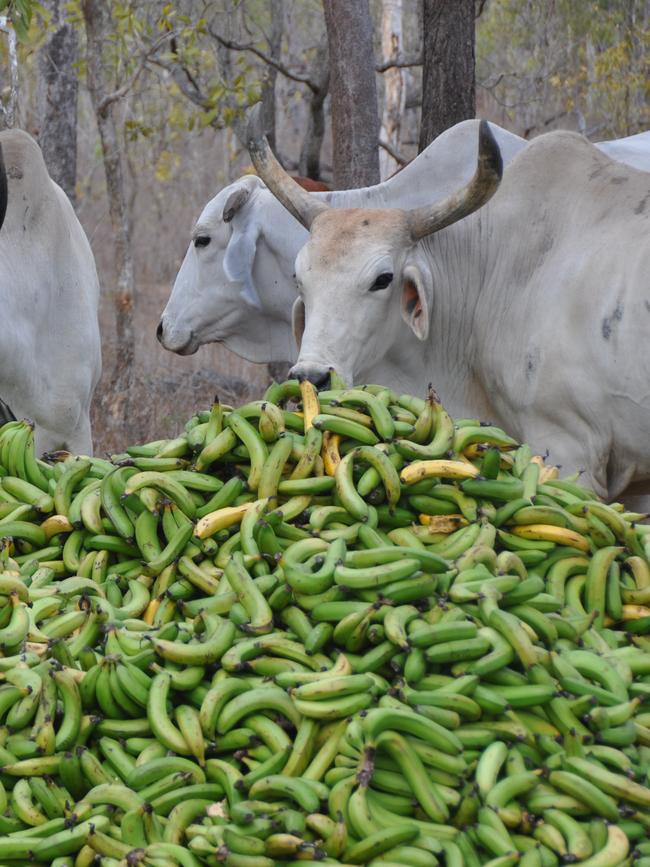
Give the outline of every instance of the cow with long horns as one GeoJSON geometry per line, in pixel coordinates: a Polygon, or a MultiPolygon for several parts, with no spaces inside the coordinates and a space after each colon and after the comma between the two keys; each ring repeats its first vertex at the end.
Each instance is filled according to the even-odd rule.
{"type": "Polygon", "coordinates": [[[507,167],[502,182],[500,152],[487,124],[480,123],[478,163],[473,179],[459,191],[427,206],[410,209],[332,209],[302,191],[278,165],[254,115],[249,126],[249,151],[259,175],[282,204],[310,233],[294,264],[299,295],[293,310],[301,351],[291,374],[324,384],[332,367],[352,383],[371,379],[422,393],[431,380],[453,414],[488,418],[539,449],[551,447],[551,459],[569,469],[585,468],[587,482],[601,494],[618,495],[631,481],[650,479],[647,432],[650,428],[649,362],[642,348],[650,331],[650,175],[610,160],[583,137],[560,131],[541,136],[520,152],[507,167]]]}
{"type": "MultiPolygon", "coordinates": [[[[247,174],[223,188],[203,207],[191,233],[191,239],[158,327],[158,338],[166,349],[182,355],[195,353],[203,343],[219,342],[241,357],[257,362],[295,361],[297,354],[291,331],[291,308],[297,296],[293,274],[296,255],[307,239],[306,230],[277,201],[258,177],[247,174]]],[[[313,198],[336,208],[413,208],[426,204],[432,195],[442,198],[462,186],[473,173],[479,120],[465,120],[443,132],[405,168],[386,181],[366,188],[318,193],[313,198]]],[[[650,172],[650,131],[621,139],[596,143],[597,147],[613,159],[650,172]]],[[[530,142],[490,122],[490,128],[499,146],[505,166],[530,142]]]]}

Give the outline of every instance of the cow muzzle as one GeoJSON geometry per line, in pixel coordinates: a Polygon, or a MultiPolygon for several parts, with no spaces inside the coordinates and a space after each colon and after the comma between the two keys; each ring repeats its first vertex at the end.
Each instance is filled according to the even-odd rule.
{"type": "Polygon", "coordinates": [[[162,318],[156,328],[156,335],[157,339],[164,348],[179,355],[189,355],[193,354],[198,350],[200,343],[196,340],[193,332],[184,332],[178,333],[177,329],[166,327],[162,318]]]}
{"type": "Polygon", "coordinates": [[[324,388],[329,384],[330,374],[330,368],[311,364],[302,364],[298,363],[289,370],[289,377],[301,380],[308,380],[317,388],[324,388]]]}

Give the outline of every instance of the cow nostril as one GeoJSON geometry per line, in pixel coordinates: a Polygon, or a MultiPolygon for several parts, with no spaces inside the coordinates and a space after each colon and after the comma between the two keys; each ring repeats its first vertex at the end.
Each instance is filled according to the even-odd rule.
{"type": "Polygon", "coordinates": [[[310,379],[313,384],[317,389],[326,387],[329,385],[330,375],[329,371],[315,375],[310,377],[310,379]]]}
{"type": "Polygon", "coordinates": [[[161,320],[158,325],[156,331],[156,336],[159,342],[162,342],[163,332],[163,325],[162,320],[161,320]]]}

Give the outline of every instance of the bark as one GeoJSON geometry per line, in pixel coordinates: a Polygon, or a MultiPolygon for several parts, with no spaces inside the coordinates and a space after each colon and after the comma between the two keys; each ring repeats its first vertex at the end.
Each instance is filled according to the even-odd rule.
{"type": "Polygon", "coordinates": [[[77,129],[77,112],[78,78],[74,65],[77,59],[78,41],[76,29],[68,22],[65,12],[64,0],[42,0],[42,4],[52,15],[48,30],[48,37],[38,53],[38,87],[37,96],[39,127],[39,143],[50,175],[63,189],[74,205],[76,197],[77,129]]]}
{"type": "Polygon", "coordinates": [[[378,150],[379,124],[373,50],[373,29],[368,0],[324,0],[323,4],[328,37],[330,62],[330,78],[334,166],[334,188],[346,189],[376,184],[379,180],[379,157],[378,150]]]}
{"type": "MultiPolygon", "coordinates": [[[[264,124],[268,140],[273,150],[276,151],[275,122],[276,124],[275,93],[276,81],[278,72],[274,66],[267,66],[262,87],[262,109],[264,124]]],[[[270,0],[270,14],[271,18],[270,31],[268,35],[268,41],[269,53],[272,58],[279,61],[284,27],[284,0],[270,0]]]]}
{"type": "Polygon", "coordinates": [[[113,233],[117,283],[114,297],[116,321],[117,361],[112,377],[111,388],[114,396],[112,411],[117,420],[128,417],[128,397],[134,374],[135,336],[133,326],[134,284],[129,222],[119,138],[114,115],[115,101],[105,99],[113,91],[111,77],[106,59],[105,50],[112,27],[110,5],[103,0],[82,0],[82,9],[85,23],[87,46],[87,82],[97,122],[102,149],[110,218],[113,233]]]}
{"type": "Polygon", "coordinates": [[[461,121],[475,116],[475,0],[422,0],[423,24],[423,61],[422,110],[419,145],[420,152],[445,129],[461,121]]]}
{"type": "MultiPolygon", "coordinates": [[[[384,106],[380,134],[380,140],[393,150],[399,152],[401,140],[401,123],[405,108],[406,89],[404,69],[397,67],[391,67],[384,74],[384,106]]],[[[402,47],[402,0],[382,0],[382,51],[384,63],[396,62],[401,55],[402,47]]],[[[393,157],[384,146],[380,153],[380,172],[382,181],[400,168],[400,162],[393,157]]]]}
{"type": "Polygon", "coordinates": [[[299,161],[299,171],[301,175],[316,180],[320,180],[320,157],[325,130],[325,120],[324,105],[329,89],[329,61],[327,41],[325,38],[318,47],[310,73],[312,88],[310,92],[308,121],[299,161]]]}
{"type": "Polygon", "coordinates": [[[223,24],[225,33],[218,36],[211,30],[217,40],[216,49],[220,77],[226,89],[225,104],[233,114],[233,119],[230,124],[240,142],[244,143],[246,139],[246,117],[235,97],[235,90],[234,81],[236,73],[233,67],[231,48],[233,34],[242,15],[242,8],[238,5],[231,15],[227,16],[223,24]]]}
{"type": "Polygon", "coordinates": [[[17,50],[17,39],[15,30],[7,16],[3,14],[0,18],[0,32],[7,33],[7,46],[9,58],[10,77],[9,92],[5,104],[0,103],[1,108],[0,117],[0,128],[13,128],[16,124],[18,108],[18,96],[19,84],[17,50]]]}

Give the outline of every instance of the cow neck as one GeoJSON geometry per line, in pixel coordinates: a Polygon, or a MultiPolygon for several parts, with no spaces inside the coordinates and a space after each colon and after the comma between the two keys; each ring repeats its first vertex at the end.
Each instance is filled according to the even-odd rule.
{"type": "MultiPolygon", "coordinates": [[[[475,407],[480,396],[479,405],[489,409],[488,402],[481,394],[483,390],[479,383],[481,346],[479,336],[485,326],[478,316],[487,276],[491,270],[491,251],[484,242],[486,217],[483,209],[481,218],[470,217],[423,240],[421,246],[431,269],[433,287],[429,337],[424,343],[414,342],[412,335],[408,345],[419,347],[420,372],[413,371],[419,380],[431,380],[448,409],[455,415],[467,415],[470,407],[475,407]]],[[[409,351],[409,367],[416,369],[417,361],[409,351]]]]}

